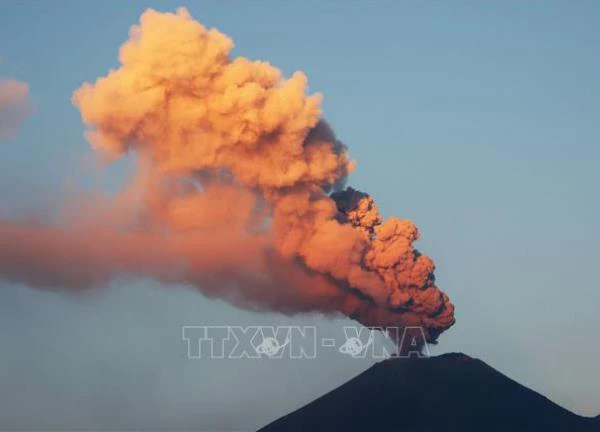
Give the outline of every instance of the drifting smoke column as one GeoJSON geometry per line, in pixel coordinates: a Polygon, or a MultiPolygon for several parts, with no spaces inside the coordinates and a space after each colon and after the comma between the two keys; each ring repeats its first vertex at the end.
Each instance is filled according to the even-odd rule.
{"type": "MultiPolygon", "coordinates": [[[[85,83],[72,97],[88,128],[86,135],[93,147],[116,159],[131,151],[138,154],[141,168],[135,183],[142,191],[142,206],[137,221],[136,234],[118,233],[97,247],[101,251],[117,248],[116,259],[112,253],[90,252],[81,259],[90,263],[100,260],[103,266],[86,266],[104,274],[132,273],[152,276],[162,280],[194,284],[207,295],[221,296],[242,307],[261,307],[288,313],[312,311],[341,312],[369,326],[423,325],[431,342],[454,322],[454,309],[447,296],[434,285],[432,260],[412,248],[419,232],[411,221],[394,218],[383,221],[371,196],[351,189],[337,190],[354,167],[345,149],[321,116],[320,95],[306,95],[307,77],[299,71],[286,80],[278,69],[265,62],[229,57],[233,44],[230,38],[193,20],[184,8],[173,14],[147,10],[119,52],[121,66],[93,84],[85,83]]],[[[60,237],[72,254],[89,247],[60,237]]],[[[21,251],[19,262],[26,266],[30,255],[13,240],[12,247],[21,251]]],[[[42,255],[35,267],[43,274],[49,270],[42,255]]],[[[44,233],[46,249],[52,249],[52,235],[44,233]]]]}

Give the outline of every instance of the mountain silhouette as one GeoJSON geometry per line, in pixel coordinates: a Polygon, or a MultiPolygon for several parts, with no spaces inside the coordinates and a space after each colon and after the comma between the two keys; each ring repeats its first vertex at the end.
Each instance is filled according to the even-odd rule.
{"type": "Polygon", "coordinates": [[[407,359],[393,358],[380,362],[339,387],[299,409],[262,428],[260,432],[299,431],[495,431],[501,432],[523,431],[600,432],[600,416],[593,418],[579,416],[555,404],[543,396],[505,376],[482,361],[463,354],[452,353],[428,358],[413,358],[407,359]]]}

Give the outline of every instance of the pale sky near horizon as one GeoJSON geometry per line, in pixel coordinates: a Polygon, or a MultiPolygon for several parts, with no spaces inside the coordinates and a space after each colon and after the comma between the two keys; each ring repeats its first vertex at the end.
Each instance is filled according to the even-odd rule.
{"type": "MultiPolygon", "coordinates": [[[[578,414],[600,415],[600,313],[600,289],[595,272],[600,253],[599,147],[600,77],[599,37],[600,3],[592,1],[494,2],[459,1],[450,3],[431,1],[329,2],[148,2],[4,1],[0,5],[0,76],[28,82],[33,110],[13,139],[0,141],[0,217],[53,208],[75,182],[114,187],[127,175],[128,162],[91,175],[84,170],[90,153],[79,114],[70,101],[71,93],[85,81],[92,81],[118,66],[118,49],[146,7],[168,12],[185,5],[196,20],[230,35],[236,43],[234,54],[269,61],[289,75],[297,69],[307,73],[311,90],[324,94],[324,114],[359,165],[348,184],[373,195],[384,215],[411,218],[422,231],[417,247],[436,261],[436,281],[455,303],[457,324],[442,335],[432,354],[460,351],[479,358],[514,379],[578,414]]],[[[74,298],[0,281],[0,429],[121,429],[134,428],[253,429],[307,403],[367,368],[373,361],[349,359],[337,353],[324,354],[314,361],[242,362],[187,360],[180,330],[182,325],[257,325],[294,324],[315,325],[332,332],[349,322],[314,316],[293,318],[243,311],[188,290],[147,281],[118,280],[108,288],[74,298]]]]}

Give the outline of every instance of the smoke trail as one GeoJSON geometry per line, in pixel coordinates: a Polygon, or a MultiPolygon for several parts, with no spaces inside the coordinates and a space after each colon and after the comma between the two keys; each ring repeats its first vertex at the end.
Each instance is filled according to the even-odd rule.
{"type": "MultiPolygon", "coordinates": [[[[173,14],[146,10],[119,52],[120,66],[92,84],[84,83],[72,96],[88,128],[86,136],[92,146],[114,159],[135,151],[141,164],[133,183],[141,200],[132,217],[107,221],[95,214],[71,228],[26,226],[15,222],[0,222],[0,272],[6,277],[39,286],[86,287],[103,283],[118,274],[146,275],[163,281],[191,284],[209,296],[218,296],[242,307],[267,309],[290,313],[314,311],[345,314],[369,326],[423,325],[431,342],[454,322],[454,307],[434,283],[432,260],[414,249],[413,242],[419,238],[416,226],[410,221],[392,217],[384,222],[370,196],[352,189],[338,190],[355,166],[321,115],[320,94],[306,95],[307,77],[299,71],[287,79],[269,63],[229,57],[234,43],[226,35],[197,23],[184,8],[173,14]]],[[[129,202],[125,192],[118,203],[129,202]]]]}

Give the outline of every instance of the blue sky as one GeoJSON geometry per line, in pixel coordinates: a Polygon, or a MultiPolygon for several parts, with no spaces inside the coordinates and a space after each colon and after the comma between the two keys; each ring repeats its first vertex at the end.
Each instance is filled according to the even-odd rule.
{"type": "MultiPolygon", "coordinates": [[[[140,2],[10,1],[0,3],[0,75],[28,82],[35,110],[15,139],[2,142],[0,165],[0,211],[3,215],[26,209],[51,207],[72,182],[116,187],[127,171],[127,162],[95,176],[81,168],[90,154],[78,113],[69,100],[73,90],[117,67],[117,50],[145,7],[171,11],[185,5],[196,19],[231,36],[237,44],[233,54],[271,61],[288,75],[297,69],[307,72],[311,91],[323,92],[325,115],[359,164],[349,183],[373,195],[386,216],[396,215],[414,220],[423,234],[418,247],[436,260],[438,283],[456,304],[457,325],[442,336],[434,352],[461,351],[476,356],[569,409],[588,415],[600,413],[600,376],[597,367],[600,350],[600,292],[595,273],[600,237],[599,164],[600,60],[598,53],[599,3],[593,1],[481,2],[318,2],[140,2]]],[[[67,339],[78,340],[72,329],[82,325],[101,339],[94,352],[109,369],[124,374],[135,366],[107,353],[120,343],[131,356],[137,355],[118,326],[140,327],[138,337],[152,339],[153,331],[171,335],[162,329],[200,322],[198,316],[229,317],[234,320],[269,320],[189,293],[138,281],[130,291],[125,282],[115,282],[107,291],[76,301],[3,283],[2,339],[20,348],[18,329],[28,325],[39,340],[49,340],[41,323],[57,312],[63,334],[46,354],[50,363],[77,362],[77,350],[67,339]],[[112,331],[93,324],[112,320],[112,331]],[[127,315],[114,310],[128,303],[127,315]],[[145,309],[159,310],[165,301],[164,316],[145,309]],[[20,312],[31,318],[27,325],[20,312]]],[[[297,407],[369,366],[368,362],[339,365],[335,359],[326,359],[314,366],[282,365],[268,371],[260,366],[186,365],[187,373],[202,376],[201,368],[252,382],[261,391],[261,373],[275,374],[277,381],[303,386],[298,396],[281,403],[274,387],[264,384],[264,400],[274,404],[272,409],[254,407],[231,421],[231,427],[253,427],[297,407]],[[290,377],[291,370],[302,371],[302,376],[290,377]]],[[[193,392],[187,379],[169,368],[171,400],[190,408],[213,401],[217,406],[246,404],[237,384],[219,385],[219,400],[210,392],[193,392]]],[[[2,401],[18,406],[17,398],[27,396],[15,380],[25,366],[17,348],[5,386],[14,385],[14,394],[2,393],[2,401]]],[[[166,355],[161,348],[161,361],[147,367],[150,372],[181,361],[181,351],[166,355]]],[[[67,408],[72,388],[66,382],[49,380],[52,391],[61,393],[67,408]]],[[[150,391],[131,381],[131,400],[150,391]]],[[[29,367],[43,379],[49,372],[31,359],[29,367]]],[[[18,427],[20,419],[14,412],[4,423],[18,427]]],[[[178,351],[180,332],[167,345],[178,351]]],[[[80,367],[82,376],[95,369],[92,364],[80,367]]],[[[161,395],[146,404],[165,405],[161,395]]],[[[312,316],[322,326],[336,323],[312,316]]],[[[99,399],[85,400],[91,406],[99,399]]]]}

